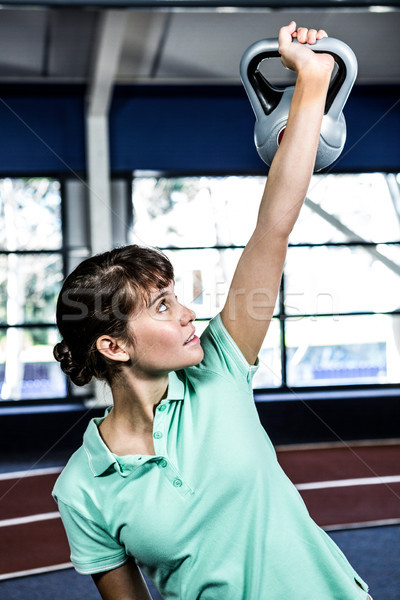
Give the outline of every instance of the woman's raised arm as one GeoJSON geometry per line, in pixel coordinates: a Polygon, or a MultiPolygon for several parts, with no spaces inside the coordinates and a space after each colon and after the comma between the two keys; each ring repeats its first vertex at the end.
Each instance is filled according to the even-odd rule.
{"type": "Polygon", "coordinates": [[[327,36],[325,32],[302,28],[297,29],[293,22],[279,31],[279,49],[284,65],[297,72],[297,79],[285,133],[271,165],[260,207],[256,226],[253,234],[242,254],[235,272],[224,308],[221,313],[222,321],[250,364],[255,362],[271,320],[279,289],[287,248],[289,235],[295,223],[307,192],[313,170],[329,83],[334,61],[330,55],[315,53],[306,45],[315,43],[316,39],[327,36]],[[300,43],[292,43],[295,36],[300,43]]]}

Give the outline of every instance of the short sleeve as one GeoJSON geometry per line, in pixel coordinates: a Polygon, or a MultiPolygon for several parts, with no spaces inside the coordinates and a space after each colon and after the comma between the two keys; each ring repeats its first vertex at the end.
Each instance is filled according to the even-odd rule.
{"type": "Polygon", "coordinates": [[[224,375],[228,375],[238,380],[245,379],[248,384],[250,384],[254,375],[258,368],[258,358],[255,365],[250,365],[247,361],[237,345],[226,329],[222,321],[220,313],[211,321],[201,337],[201,342],[204,352],[204,358],[202,362],[202,367],[224,375]]]}
{"type": "Polygon", "coordinates": [[[67,536],[71,552],[71,561],[76,571],[82,574],[92,574],[113,569],[126,563],[128,558],[123,547],[99,524],[83,516],[77,511],[60,500],[57,500],[60,513],[67,536]]]}

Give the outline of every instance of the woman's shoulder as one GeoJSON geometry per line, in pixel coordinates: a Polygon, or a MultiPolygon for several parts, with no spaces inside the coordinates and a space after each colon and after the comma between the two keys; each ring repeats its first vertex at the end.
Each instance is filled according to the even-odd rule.
{"type": "Polygon", "coordinates": [[[209,323],[200,338],[201,344],[204,351],[204,357],[201,363],[195,367],[201,370],[204,370],[232,378],[237,379],[238,382],[243,380],[250,381],[254,373],[257,369],[257,365],[249,365],[242,353],[235,342],[230,335],[225,327],[220,314],[217,314],[209,323]]]}
{"type": "Polygon", "coordinates": [[[61,472],[57,479],[53,489],[52,494],[56,501],[60,500],[65,501],[69,498],[76,498],[79,493],[82,493],[90,471],[86,454],[83,445],[74,452],[61,472]]]}

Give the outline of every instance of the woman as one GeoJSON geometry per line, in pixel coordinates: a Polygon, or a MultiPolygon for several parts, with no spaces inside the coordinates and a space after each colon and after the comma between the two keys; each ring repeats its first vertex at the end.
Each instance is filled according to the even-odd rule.
{"type": "Polygon", "coordinates": [[[329,537],[312,521],[298,493],[280,469],[272,446],[257,416],[250,383],[256,369],[257,356],[271,320],[286,254],[288,238],[297,217],[311,179],[333,59],[329,55],[313,53],[307,46],[327,33],[299,27],[293,22],[279,31],[279,49],[284,65],[298,72],[286,133],[271,166],[255,230],[240,259],[223,310],[210,324],[200,339],[195,335],[193,312],[181,305],[175,295],[172,266],[160,252],[135,246],[119,249],[84,261],[65,281],[58,303],[57,320],[63,341],[55,347],[55,356],[76,384],[86,384],[92,376],[109,381],[114,403],[103,418],[90,421],[82,446],[72,457],[53,489],[70,542],[72,563],[79,572],[92,574],[103,600],[144,600],[150,598],[138,566],[153,580],[165,599],[198,600],[351,600],[368,598],[367,587],[329,537]]]}

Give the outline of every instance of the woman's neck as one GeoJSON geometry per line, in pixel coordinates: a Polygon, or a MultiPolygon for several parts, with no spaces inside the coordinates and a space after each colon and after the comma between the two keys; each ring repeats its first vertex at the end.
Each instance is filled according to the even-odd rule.
{"type": "Polygon", "coordinates": [[[151,380],[126,377],[112,386],[113,402],[113,408],[100,425],[100,432],[103,439],[111,451],[118,455],[131,454],[154,454],[153,437],[153,425],[155,409],[162,399],[166,396],[168,387],[168,375],[151,380]]]}

